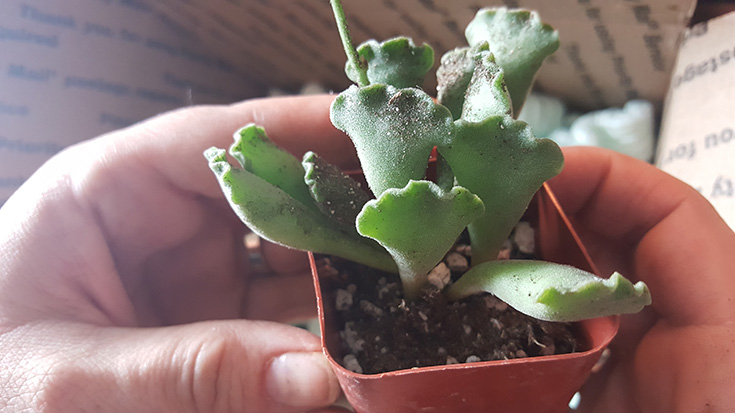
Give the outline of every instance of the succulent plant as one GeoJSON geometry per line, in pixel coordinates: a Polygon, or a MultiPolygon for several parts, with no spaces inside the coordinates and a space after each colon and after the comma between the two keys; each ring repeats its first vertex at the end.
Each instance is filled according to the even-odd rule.
{"type": "Polygon", "coordinates": [[[331,106],[331,122],[350,137],[356,149],[370,192],[310,151],[301,162],[269,141],[263,129],[251,124],[237,132],[230,153],[240,165],[236,169],[228,162],[224,149],[211,148],[204,153],[232,207],[245,224],[266,239],[294,248],[335,255],[400,275],[406,299],[416,299],[429,284],[427,274],[444,256],[466,227],[472,245],[472,268],[444,291],[451,300],[480,292],[490,292],[524,313],[543,320],[568,321],[639,311],[652,300],[646,285],[640,282],[635,285],[616,272],[609,280],[572,267],[535,260],[497,261],[498,251],[524,213],[538,188],[563,169],[563,153],[553,141],[535,137],[527,124],[516,119],[542,61],[559,47],[558,33],[542,22],[535,12],[502,8],[480,10],[466,29],[468,45],[445,53],[439,68],[437,101],[419,87],[433,63],[433,49],[402,37],[380,42],[371,40],[355,49],[351,42],[340,0],[331,0],[348,59],[345,72],[356,83],[338,95],[331,106]],[[426,179],[428,159],[435,148],[438,154],[436,182],[426,179]]]}

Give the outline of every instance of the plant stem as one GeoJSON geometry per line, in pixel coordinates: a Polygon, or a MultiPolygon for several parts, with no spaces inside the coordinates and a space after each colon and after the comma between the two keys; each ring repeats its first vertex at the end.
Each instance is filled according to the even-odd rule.
{"type": "Polygon", "coordinates": [[[367,86],[370,84],[367,74],[367,68],[360,59],[354,46],[353,46],[350,34],[347,25],[346,17],[342,5],[341,0],[330,0],[333,11],[343,46],[349,62],[357,70],[359,77],[358,86],[362,87],[367,86]]]}

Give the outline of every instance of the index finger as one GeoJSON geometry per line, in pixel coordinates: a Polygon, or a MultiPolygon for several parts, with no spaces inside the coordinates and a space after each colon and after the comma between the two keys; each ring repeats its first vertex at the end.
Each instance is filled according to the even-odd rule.
{"type": "Polygon", "coordinates": [[[349,139],[329,122],[329,107],[335,96],[329,95],[254,99],[227,106],[203,106],[186,108],[162,115],[113,134],[107,138],[113,138],[117,147],[113,159],[156,167],[161,174],[179,188],[213,197],[221,197],[221,193],[202,155],[203,151],[212,146],[227,148],[233,143],[232,135],[240,128],[249,123],[255,123],[263,127],[273,141],[298,157],[309,150],[313,150],[332,163],[347,169],[354,167],[356,158],[355,152],[349,139]]]}
{"type": "Polygon", "coordinates": [[[707,324],[728,320],[735,309],[735,279],[732,275],[732,269],[735,265],[735,235],[707,200],[688,185],[646,163],[600,148],[565,148],[566,165],[562,173],[549,182],[584,243],[602,271],[608,273],[616,270],[631,278],[645,281],[651,289],[654,310],[674,323],[707,324]]]}

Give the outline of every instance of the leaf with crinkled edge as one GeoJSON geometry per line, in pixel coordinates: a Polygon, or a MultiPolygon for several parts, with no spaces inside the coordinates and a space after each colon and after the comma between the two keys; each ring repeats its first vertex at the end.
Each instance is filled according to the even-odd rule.
{"type": "Polygon", "coordinates": [[[301,250],[335,255],[386,271],[396,272],[395,264],[389,254],[375,242],[361,236],[353,229],[349,231],[314,208],[310,208],[284,191],[245,169],[236,169],[227,161],[225,151],[218,148],[210,148],[203,154],[209,163],[210,168],[214,173],[226,198],[234,211],[244,224],[263,238],[285,246],[301,250]]]}
{"type": "Polygon", "coordinates": [[[440,60],[441,64],[437,70],[437,98],[438,102],[447,107],[453,115],[454,120],[460,118],[465,97],[465,93],[473,74],[475,62],[470,47],[465,47],[452,50],[445,53],[440,60]]]}
{"type": "Polygon", "coordinates": [[[651,296],[647,286],[642,281],[634,284],[616,272],[608,279],[598,277],[593,274],[574,267],[542,261],[528,260],[508,260],[487,262],[473,267],[448,289],[448,298],[455,300],[481,292],[491,293],[521,312],[538,319],[552,321],[567,322],[619,314],[636,313],[651,302],[651,296]]]}
{"type": "Polygon", "coordinates": [[[464,121],[479,122],[491,116],[500,115],[512,115],[512,107],[504,79],[505,74],[501,67],[496,63],[493,55],[489,51],[475,55],[475,66],[473,75],[466,92],[461,117],[464,121]]]}
{"type": "Polygon", "coordinates": [[[438,102],[447,107],[451,112],[455,120],[460,118],[467,88],[473,76],[475,65],[475,56],[482,51],[487,51],[487,43],[482,43],[474,47],[470,47],[456,48],[445,53],[440,60],[440,65],[436,72],[437,80],[437,98],[438,102]]]}
{"type": "MultiPolygon", "coordinates": [[[[404,37],[398,37],[379,43],[375,40],[369,40],[361,44],[357,49],[358,56],[367,62],[367,75],[370,83],[378,83],[391,85],[398,88],[415,87],[421,86],[427,73],[432,67],[434,63],[434,50],[428,45],[416,46],[412,39],[404,37]]],[[[354,83],[359,83],[359,72],[347,61],[345,69],[347,75],[354,83]]]]}
{"type": "Polygon", "coordinates": [[[513,106],[513,113],[518,114],[532,85],[535,75],[545,58],[555,52],[559,45],[559,34],[550,26],[541,22],[539,15],[535,12],[531,11],[502,8],[479,10],[474,19],[470,22],[465,31],[465,36],[471,46],[484,42],[488,42],[490,51],[495,57],[497,62],[505,71],[505,79],[510,95],[513,106]]]}
{"type": "Polygon", "coordinates": [[[254,124],[249,124],[234,133],[234,142],[230,149],[230,153],[240,164],[246,170],[284,191],[310,208],[315,209],[315,205],[312,199],[308,188],[304,181],[304,169],[298,158],[274,144],[268,137],[264,129],[254,124]]]}
{"type": "Polygon", "coordinates": [[[362,235],[374,239],[390,252],[397,264],[406,297],[410,299],[416,298],[427,281],[427,274],[444,257],[466,225],[484,211],[482,200],[464,188],[456,187],[447,192],[442,190],[433,182],[412,180],[402,189],[393,188],[386,190],[378,199],[369,201],[357,217],[357,230],[362,235]]]}
{"type": "Polygon", "coordinates": [[[360,183],[345,174],[337,167],[331,164],[313,152],[309,151],[305,154],[302,162],[305,173],[304,180],[310,189],[311,195],[322,212],[342,224],[354,228],[357,215],[365,203],[371,199],[370,195],[362,188],[360,183]]]}
{"type": "Polygon", "coordinates": [[[434,146],[448,141],[453,128],[451,114],[447,108],[434,102],[430,96],[421,90],[413,88],[398,89],[389,85],[376,84],[361,88],[352,86],[340,94],[332,104],[330,116],[333,124],[339,129],[347,133],[355,146],[364,174],[370,188],[376,196],[391,188],[402,188],[411,180],[420,180],[425,176],[429,156],[434,146]]]}
{"type": "Polygon", "coordinates": [[[529,126],[524,122],[515,120],[508,115],[489,117],[480,123],[455,120],[453,138],[450,144],[438,146],[438,150],[451,166],[456,182],[481,198],[485,205],[485,213],[468,226],[473,254],[473,265],[496,258],[503,243],[528,206],[534,194],[545,181],[558,174],[563,166],[563,156],[559,147],[552,140],[535,138],[529,126]]]}

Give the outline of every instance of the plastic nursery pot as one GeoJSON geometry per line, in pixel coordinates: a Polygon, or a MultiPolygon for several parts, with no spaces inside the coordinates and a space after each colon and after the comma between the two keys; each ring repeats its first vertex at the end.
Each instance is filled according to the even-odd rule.
{"type": "MultiPolygon", "coordinates": [[[[586,350],[568,354],[495,361],[415,368],[371,375],[359,374],[346,370],[335,360],[341,360],[339,330],[337,326],[334,293],[321,287],[314,257],[309,254],[316,291],[323,348],[349,402],[357,412],[477,412],[481,411],[514,412],[565,412],[573,395],[583,384],[608,344],[617,333],[618,317],[611,317],[588,320],[580,323],[586,350]]],[[[541,256],[546,260],[573,265],[596,273],[596,269],[549,188],[545,184],[531,203],[527,217],[537,228],[537,248],[541,256]]]]}

